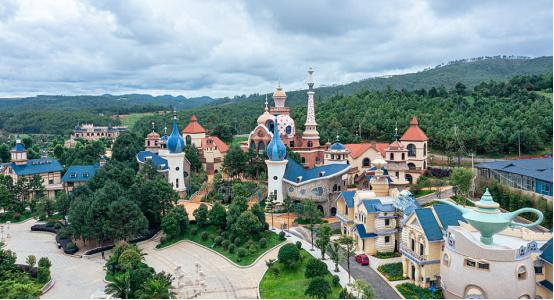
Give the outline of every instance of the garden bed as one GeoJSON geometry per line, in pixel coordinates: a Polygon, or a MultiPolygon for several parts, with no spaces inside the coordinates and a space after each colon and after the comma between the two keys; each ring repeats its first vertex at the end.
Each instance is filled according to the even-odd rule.
{"type": "Polygon", "coordinates": [[[442,290],[438,290],[433,293],[431,290],[419,287],[412,283],[404,283],[396,286],[396,289],[407,299],[443,299],[442,290]]]}
{"type": "MultiPolygon", "coordinates": [[[[272,268],[279,268],[279,273],[277,274],[268,270],[262,279],[259,286],[260,295],[262,299],[305,299],[309,298],[304,293],[310,281],[310,279],[305,278],[305,271],[307,263],[312,256],[306,250],[301,250],[302,262],[297,264],[293,269],[286,268],[278,261],[272,268]]],[[[328,299],[338,299],[342,287],[338,286],[333,286],[332,281],[332,274],[330,273],[323,277],[330,283],[332,291],[328,299]]]]}
{"type": "Polygon", "coordinates": [[[435,190],[416,190],[413,195],[414,195],[414,197],[418,198],[424,196],[434,193],[435,193],[435,190]]]}
{"type": "Polygon", "coordinates": [[[33,217],[34,216],[32,212],[30,211],[26,211],[20,214],[15,214],[11,212],[4,213],[0,214],[0,223],[4,223],[8,222],[15,223],[21,222],[29,219],[33,217]]]}
{"type": "Polygon", "coordinates": [[[392,263],[388,264],[384,264],[378,267],[378,271],[386,277],[389,281],[393,281],[402,280],[404,279],[403,274],[403,270],[402,263],[392,263]]]}
{"type": "Polygon", "coordinates": [[[401,256],[401,254],[397,252],[378,252],[374,255],[371,256],[373,256],[380,259],[386,259],[390,258],[399,257],[401,256]]]}
{"type": "Polygon", "coordinates": [[[262,232],[259,237],[245,241],[241,241],[239,246],[230,241],[230,245],[226,249],[221,245],[217,245],[214,241],[215,237],[220,236],[219,229],[213,225],[208,225],[199,228],[197,224],[190,223],[185,234],[175,239],[166,240],[157,245],[156,248],[161,248],[169,246],[181,240],[189,240],[209,248],[223,255],[232,261],[239,265],[244,266],[250,265],[252,263],[261,255],[270,249],[282,242],[281,238],[276,233],[269,231],[262,232]],[[239,248],[245,248],[247,253],[243,257],[239,257],[239,248]],[[260,247],[259,240],[263,238],[267,239],[265,247],[260,247]],[[208,238],[206,239],[202,239],[203,232],[207,232],[208,238]],[[256,246],[254,247],[251,246],[247,247],[248,244],[256,246]],[[196,234],[192,233],[196,230],[196,234]],[[231,248],[235,249],[230,251],[231,248]]]}

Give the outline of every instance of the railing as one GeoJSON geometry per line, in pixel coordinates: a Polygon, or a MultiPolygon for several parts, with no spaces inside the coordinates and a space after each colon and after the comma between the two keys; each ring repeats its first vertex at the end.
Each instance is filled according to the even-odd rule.
{"type": "Polygon", "coordinates": [[[348,217],[341,214],[337,212],[335,216],[340,220],[344,222],[347,222],[350,223],[354,221],[348,218],[348,217]]]}
{"type": "Polygon", "coordinates": [[[428,259],[427,255],[422,255],[413,250],[404,243],[401,243],[400,245],[400,249],[404,252],[416,259],[420,261],[427,261],[428,259]]]}

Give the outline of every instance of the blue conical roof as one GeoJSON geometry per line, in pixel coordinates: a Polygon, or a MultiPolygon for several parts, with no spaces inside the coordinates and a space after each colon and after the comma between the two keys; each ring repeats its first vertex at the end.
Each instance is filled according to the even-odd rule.
{"type": "Polygon", "coordinates": [[[176,115],[174,115],[173,120],[173,128],[171,134],[167,140],[167,149],[168,149],[170,153],[181,153],[183,150],[185,146],[185,142],[180,133],[177,124],[177,119],[176,115]]]}
{"type": "Polygon", "coordinates": [[[276,161],[281,161],[285,159],[286,155],[286,147],[282,141],[280,137],[278,126],[277,116],[275,116],[275,122],[273,136],[267,148],[267,155],[269,159],[269,160],[276,161]]]}

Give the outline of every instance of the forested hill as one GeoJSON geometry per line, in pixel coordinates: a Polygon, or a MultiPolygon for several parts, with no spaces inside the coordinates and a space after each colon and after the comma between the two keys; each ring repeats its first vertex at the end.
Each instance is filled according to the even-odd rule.
{"type": "Polygon", "coordinates": [[[179,110],[188,109],[199,106],[209,104],[213,99],[209,97],[205,97],[187,98],[183,96],[175,96],[169,95],[155,96],[144,94],[136,94],[114,95],[106,94],[98,96],[89,95],[71,96],[49,95],[39,95],[34,97],[20,98],[0,98],[0,106],[4,112],[22,112],[45,111],[55,112],[56,111],[83,111],[95,113],[114,114],[125,114],[135,112],[142,112],[162,110],[175,107],[179,110]]]}
{"type": "MultiPolygon", "coordinates": [[[[517,153],[520,140],[522,152],[529,153],[552,147],[552,74],[536,76],[517,76],[508,81],[497,82],[487,80],[471,89],[460,83],[449,89],[443,88],[418,89],[413,91],[388,89],[380,90],[367,90],[350,96],[336,95],[316,104],[316,118],[322,142],[332,141],[337,133],[341,136],[341,142],[348,143],[367,141],[392,141],[396,122],[401,133],[407,128],[411,116],[417,116],[421,127],[427,132],[431,148],[449,151],[457,151],[462,148],[466,151],[482,154],[500,154],[517,153]]],[[[222,132],[222,127],[234,129],[236,133],[248,133],[255,127],[257,117],[264,111],[258,102],[254,107],[249,101],[197,108],[193,110],[179,113],[181,127],[185,126],[193,111],[207,129],[222,132]]],[[[302,130],[306,114],[306,106],[296,106],[291,113],[297,124],[297,131],[302,130]]],[[[141,134],[148,133],[152,117],[148,117],[136,123],[135,130],[141,134]]],[[[162,124],[164,117],[157,115],[155,122],[162,124]]],[[[170,120],[170,116],[166,115],[165,121],[170,120]]]]}

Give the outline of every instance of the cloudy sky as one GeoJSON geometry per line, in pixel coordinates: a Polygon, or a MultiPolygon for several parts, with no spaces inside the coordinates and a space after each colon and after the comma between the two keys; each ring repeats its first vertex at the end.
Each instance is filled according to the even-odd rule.
{"type": "Polygon", "coordinates": [[[454,59],[500,54],[532,56],[552,55],[552,4],[551,0],[509,1],[408,0],[356,1],[260,1],[168,1],[54,0],[21,1],[1,0],[0,5],[0,96],[24,96],[40,94],[116,94],[132,92],[181,95],[188,97],[205,95],[216,97],[272,91],[279,80],[286,90],[304,88],[305,70],[311,66],[316,70],[317,85],[343,83],[374,76],[411,72],[454,59]]]}

